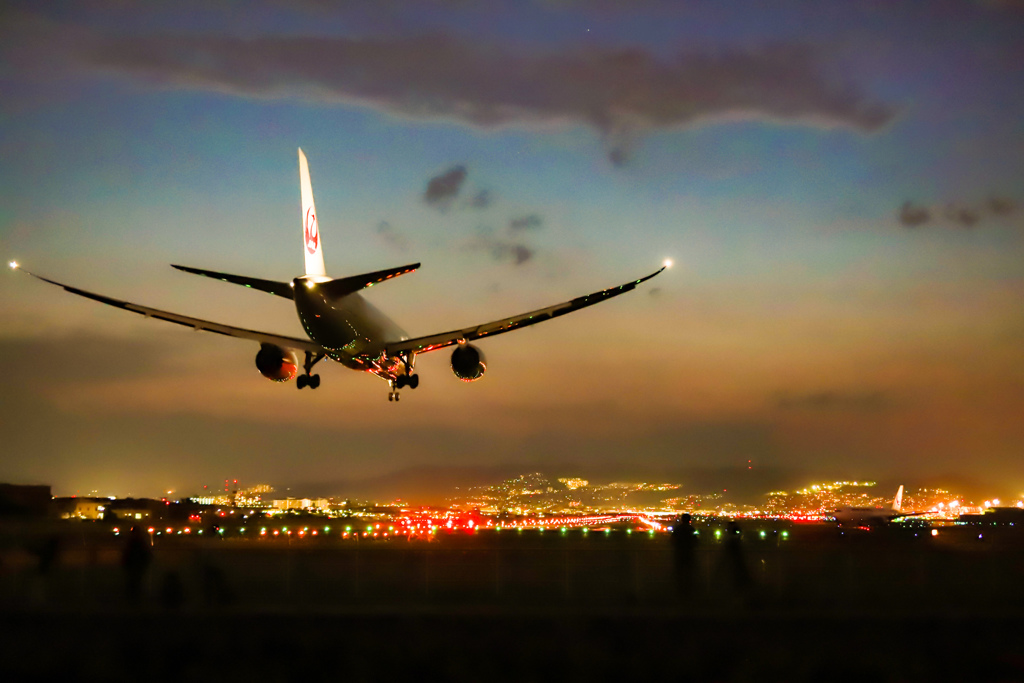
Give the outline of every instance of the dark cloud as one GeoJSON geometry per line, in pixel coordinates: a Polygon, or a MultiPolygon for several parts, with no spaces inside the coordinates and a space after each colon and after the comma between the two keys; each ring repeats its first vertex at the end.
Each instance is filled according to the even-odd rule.
{"type": "Polygon", "coordinates": [[[967,207],[952,205],[946,207],[945,217],[961,227],[968,228],[972,228],[977,224],[980,219],[980,215],[978,211],[967,207]]]}
{"type": "Polygon", "coordinates": [[[443,209],[448,207],[453,199],[457,196],[467,175],[467,168],[462,165],[457,165],[429,180],[423,196],[424,201],[428,204],[443,209]]]}
{"type": "Polygon", "coordinates": [[[953,202],[947,204],[940,211],[908,201],[901,206],[898,216],[900,222],[904,227],[912,228],[920,226],[932,221],[935,214],[940,215],[947,223],[951,223],[958,227],[970,229],[991,218],[1003,218],[1016,214],[1017,204],[1012,198],[999,196],[991,196],[977,206],[971,206],[953,202]]]}
{"type": "Polygon", "coordinates": [[[1013,200],[1004,197],[992,196],[987,201],[987,208],[990,213],[997,216],[1004,216],[1012,214],[1016,211],[1016,205],[1013,200]]]}
{"type": "Polygon", "coordinates": [[[409,241],[407,237],[397,230],[388,221],[381,221],[377,226],[376,231],[378,235],[388,246],[397,251],[402,252],[408,251],[409,247],[409,241]]]}
{"type": "Polygon", "coordinates": [[[506,262],[517,266],[525,264],[535,256],[535,250],[521,241],[503,239],[487,233],[482,233],[469,243],[469,248],[476,251],[482,251],[488,253],[492,259],[498,262],[506,262]]]}
{"type": "Polygon", "coordinates": [[[645,130],[681,127],[718,119],[752,118],[827,127],[840,126],[864,132],[876,131],[894,119],[896,108],[869,96],[855,84],[827,76],[827,53],[802,44],[780,43],[756,49],[731,49],[709,53],[685,52],[667,60],[642,48],[589,46],[546,52],[442,35],[363,38],[312,36],[263,36],[249,39],[204,35],[108,35],[80,29],[55,28],[46,41],[48,59],[60,58],[75,65],[124,75],[158,86],[208,90],[262,98],[300,98],[370,107],[396,115],[422,119],[446,119],[483,127],[538,124],[585,124],[600,132],[613,164],[625,163],[645,130]]]}
{"type": "Polygon", "coordinates": [[[488,189],[482,189],[473,195],[468,202],[468,207],[476,209],[485,209],[491,206],[494,200],[493,194],[488,189]]]}
{"type": "Polygon", "coordinates": [[[148,337],[130,339],[102,336],[85,331],[54,337],[10,338],[0,339],[0,367],[6,385],[20,389],[31,389],[38,386],[52,387],[58,385],[144,376],[163,368],[172,355],[171,338],[159,339],[148,337]]]}
{"type": "Polygon", "coordinates": [[[535,251],[527,245],[521,243],[503,242],[498,241],[492,244],[490,250],[493,258],[498,261],[509,261],[518,266],[527,262],[534,257],[535,251]]]}
{"type": "Polygon", "coordinates": [[[520,217],[511,220],[508,226],[508,230],[513,233],[536,230],[543,226],[543,220],[538,214],[531,214],[520,217]]]}
{"type": "Polygon", "coordinates": [[[887,395],[883,391],[863,392],[847,392],[828,390],[806,394],[779,394],[774,397],[773,401],[776,407],[787,410],[855,411],[866,411],[870,412],[884,410],[890,406],[890,401],[887,395]]]}
{"type": "Polygon", "coordinates": [[[909,200],[902,205],[899,214],[899,220],[902,225],[911,228],[916,227],[928,222],[931,218],[931,213],[926,207],[913,205],[909,200]]]}

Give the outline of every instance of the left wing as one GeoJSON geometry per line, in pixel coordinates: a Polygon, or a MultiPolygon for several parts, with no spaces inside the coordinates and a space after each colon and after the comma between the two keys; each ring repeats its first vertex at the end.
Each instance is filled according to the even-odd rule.
{"type": "Polygon", "coordinates": [[[181,315],[148,307],[90,292],[57,282],[30,272],[13,263],[12,268],[20,270],[40,280],[60,287],[69,292],[109,305],[140,314],[150,318],[154,318],[204,331],[276,345],[291,349],[316,353],[324,353],[324,348],[308,339],[302,339],[231,326],[181,315]]]}
{"type": "Polygon", "coordinates": [[[596,304],[634,289],[637,285],[660,274],[668,266],[664,266],[653,273],[620,286],[607,289],[541,309],[467,328],[385,344],[385,349],[390,356],[405,353],[424,353],[446,347],[456,343],[467,342],[507,332],[551,319],[596,304]]]}

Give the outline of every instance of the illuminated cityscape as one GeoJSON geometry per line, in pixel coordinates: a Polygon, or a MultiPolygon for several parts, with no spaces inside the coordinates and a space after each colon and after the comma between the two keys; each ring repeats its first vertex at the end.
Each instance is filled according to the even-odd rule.
{"type": "MultiPolygon", "coordinates": [[[[722,492],[687,492],[684,484],[667,482],[613,482],[602,484],[578,477],[552,477],[533,471],[493,484],[456,489],[443,506],[417,506],[401,500],[375,501],[348,498],[280,496],[273,485],[263,483],[240,487],[237,480],[225,480],[225,490],[218,494],[156,500],[87,496],[53,498],[51,514],[66,520],[102,520],[128,524],[171,521],[174,525],[163,530],[154,527],[152,533],[201,534],[205,524],[215,523],[220,533],[287,535],[293,532],[302,538],[311,528],[288,520],[305,520],[319,526],[311,534],[329,533],[330,520],[342,520],[333,527],[343,537],[415,537],[440,531],[514,528],[597,527],[628,522],[648,531],[668,531],[674,519],[684,513],[705,519],[785,520],[803,522],[830,522],[842,508],[883,511],[892,509],[894,491],[882,492],[874,480],[817,482],[789,491],[765,492],[761,504],[738,504],[726,501],[722,492]],[[271,526],[245,528],[258,519],[271,526]]],[[[949,523],[1005,508],[1024,509],[1024,496],[1006,502],[994,497],[978,502],[944,488],[906,488],[896,519],[949,523]]]]}

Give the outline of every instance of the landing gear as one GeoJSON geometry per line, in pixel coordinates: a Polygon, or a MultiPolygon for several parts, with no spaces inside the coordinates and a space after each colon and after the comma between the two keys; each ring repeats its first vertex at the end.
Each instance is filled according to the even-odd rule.
{"type": "Polygon", "coordinates": [[[417,388],[419,383],[418,375],[399,375],[396,379],[389,382],[391,389],[388,395],[388,401],[399,401],[400,394],[398,390],[407,386],[412,389],[417,388]]]}
{"type": "Polygon", "coordinates": [[[300,390],[307,386],[313,389],[320,387],[320,375],[310,375],[311,368],[326,356],[322,353],[313,354],[311,351],[305,351],[304,374],[299,376],[296,380],[296,386],[300,390]]]}
{"type": "Polygon", "coordinates": [[[395,381],[395,386],[400,389],[407,386],[410,388],[414,389],[418,387],[419,381],[418,375],[412,374],[414,375],[399,375],[395,381]]]}

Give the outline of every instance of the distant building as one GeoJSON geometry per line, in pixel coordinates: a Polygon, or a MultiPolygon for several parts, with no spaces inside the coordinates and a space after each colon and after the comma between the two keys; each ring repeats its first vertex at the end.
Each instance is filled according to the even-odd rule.
{"type": "Polygon", "coordinates": [[[145,521],[159,517],[158,511],[162,511],[165,506],[164,502],[151,499],[137,499],[129,498],[110,501],[106,507],[104,519],[115,519],[129,521],[145,521]]]}
{"type": "Polygon", "coordinates": [[[53,499],[53,508],[56,515],[62,519],[96,520],[102,519],[107,508],[111,502],[109,498],[78,497],[64,497],[53,499]]]}
{"type": "Polygon", "coordinates": [[[21,485],[0,483],[0,516],[34,516],[39,517],[46,516],[49,510],[52,498],[50,485],[21,485]]]}

